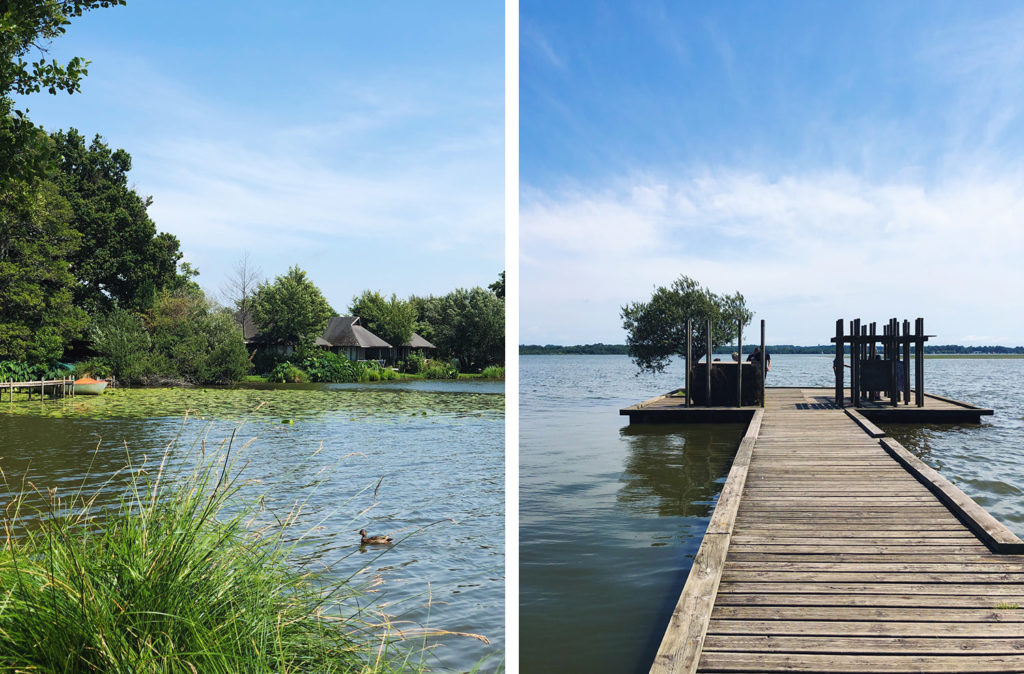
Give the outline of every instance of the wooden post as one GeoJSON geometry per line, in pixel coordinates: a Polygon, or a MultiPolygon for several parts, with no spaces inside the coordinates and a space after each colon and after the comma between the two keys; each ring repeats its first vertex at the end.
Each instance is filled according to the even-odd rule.
{"type": "Polygon", "coordinates": [[[706,403],[708,407],[712,406],[711,386],[712,382],[711,376],[712,358],[712,321],[707,318],[706,323],[706,403]]]}
{"type": "Polygon", "coordinates": [[[687,319],[686,324],[686,360],[685,365],[686,369],[685,380],[685,407],[690,407],[691,403],[691,384],[692,380],[691,376],[692,362],[692,319],[687,319]]]}
{"type": "Polygon", "coordinates": [[[917,407],[924,407],[924,319],[920,317],[915,320],[915,339],[916,343],[915,366],[915,401],[917,407]]]}
{"type": "Polygon", "coordinates": [[[860,319],[853,319],[851,327],[851,402],[854,407],[860,406],[860,352],[861,348],[860,339],[860,319]]]}
{"type": "Polygon", "coordinates": [[[844,364],[843,319],[836,320],[836,351],[834,364],[835,374],[835,403],[837,408],[843,408],[845,404],[844,401],[844,364]]]}
{"type": "Polygon", "coordinates": [[[761,338],[760,343],[761,360],[760,358],[762,376],[761,399],[761,406],[765,407],[765,398],[767,363],[767,357],[765,339],[765,320],[761,318],[760,325],[761,338]]]}
{"type": "Polygon", "coordinates": [[[888,336],[885,346],[885,352],[889,367],[889,391],[890,405],[894,407],[898,405],[898,389],[899,383],[897,379],[898,370],[897,366],[899,355],[899,350],[897,337],[899,328],[897,319],[894,317],[889,320],[887,328],[888,336]]]}
{"type": "Polygon", "coordinates": [[[738,359],[736,363],[737,369],[737,373],[736,377],[737,381],[737,407],[742,407],[742,367],[743,363],[742,354],[742,320],[737,320],[737,339],[738,359]]]}

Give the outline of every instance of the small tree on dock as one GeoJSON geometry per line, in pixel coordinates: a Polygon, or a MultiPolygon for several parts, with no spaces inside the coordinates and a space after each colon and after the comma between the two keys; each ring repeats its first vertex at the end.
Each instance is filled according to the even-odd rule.
{"type": "Polygon", "coordinates": [[[680,277],[668,287],[658,286],[648,302],[633,302],[622,308],[621,315],[627,334],[627,346],[629,354],[640,369],[655,372],[662,372],[674,355],[685,355],[687,339],[686,324],[688,319],[692,320],[692,340],[697,353],[702,352],[706,343],[706,320],[712,320],[712,344],[714,348],[731,343],[736,337],[736,327],[739,321],[744,327],[750,324],[753,314],[747,309],[742,294],[719,295],[702,286],[695,280],[684,275],[680,277]]]}

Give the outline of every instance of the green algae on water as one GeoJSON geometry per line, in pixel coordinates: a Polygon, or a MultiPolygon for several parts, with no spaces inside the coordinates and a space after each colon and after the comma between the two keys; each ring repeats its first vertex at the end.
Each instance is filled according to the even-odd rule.
{"type": "Polygon", "coordinates": [[[350,419],[374,418],[380,421],[400,421],[415,417],[444,416],[502,417],[504,410],[504,396],[487,393],[375,388],[289,388],[160,388],[108,389],[103,395],[45,399],[16,396],[13,403],[0,399],[0,413],[50,417],[109,418],[139,419],[168,417],[180,418],[186,415],[203,419],[226,419],[261,418],[288,425],[327,415],[340,415],[350,419]]]}

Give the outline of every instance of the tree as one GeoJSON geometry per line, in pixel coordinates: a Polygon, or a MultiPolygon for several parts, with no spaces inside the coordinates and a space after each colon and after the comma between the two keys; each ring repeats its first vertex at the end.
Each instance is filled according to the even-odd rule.
{"type": "Polygon", "coordinates": [[[32,187],[27,182],[8,181],[6,190],[0,188],[0,359],[26,360],[33,363],[47,363],[59,359],[67,342],[80,334],[87,324],[87,315],[72,304],[73,277],[68,269],[67,258],[80,244],[80,235],[69,226],[70,213],[67,203],[52,184],[37,181],[32,187]]]}
{"type": "Polygon", "coordinates": [[[388,300],[377,291],[365,290],[360,296],[354,297],[349,309],[351,315],[359,317],[362,325],[395,347],[400,346],[409,340],[416,329],[417,311],[411,302],[398,299],[395,293],[388,300]]]}
{"type": "Polygon", "coordinates": [[[195,383],[225,383],[237,381],[249,371],[250,365],[240,329],[229,313],[213,311],[203,293],[188,289],[184,292],[174,293],[165,291],[160,294],[146,315],[146,325],[151,337],[154,350],[160,357],[167,371],[160,374],[175,375],[195,383]]]}
{"type": "Polygon", "coordinates": [[[686,320],[693,320],[692,339],[698,354],[706,343],[706,320],[712,319],[712,348],[730,343],[735,339],[737,323],[741,320],[743,326],[749,325],[753,315],[746,307],[743,296],[738,292],[732,295],[717,295],[687,276],[680,276],[670,287],[658,286],[649,301],[631,303],[622,308],[621,315],[627,334],[627,348],[636,365],[642,370],[662,372],[674,355],[685,355],[686,339],[686,320]]]}
{"type": "Polygon", "coordinates": [[[0,4],[0,189],[11,178],[31,180],[45,173],[49,162],[42,133],[26,118],[25,111],[14,108],[14,96],[22,97],[45,90],[52,94],[62,91],[72,94],[79,91],[81,79],[86,75],[88,62],[79,57],[72,58],[64,65],[44,57],[49,41],[64,34],[73,17],[79,17],[87,10],[125,4],[125,0],[6,0],[0,4]],[[40,59],[30,62],[25,59],[35,50],[40,59]]]}
{"type": "Polygon", "coordinates": [[[148,309],[161,289],[190,279],[177,279],[177,264],[182,256],[177,238],[167,233],[159,233],[146,212],[152,198],[144,199],[128,186],[127,174],[131,167],[131,156],[123,149],[111,150],[98,134],[87,148],[83,136],[74,129],[51,134],[59,160],[55,180],[72,208],[74,226],[82,235],[82,246],[71,258],[71,268],[77,280],[75,303],[93,314],[110,310],[115,306],[142,312],[148,309]]]}
{"type": "Polygon", "coordinates": [[[292,266],[287,274],[277,277],[273,283],[264,282],[259,285],[253,297],[252,306],[252,318],[263,334],[272,339],[296,343],[303,348],[311,348],[315,339],[323,333],[329,320],[335,313],[315,284],[308,279],[305,272],[297,266],[292,266]]]}
{"type": "Polygon", "coordinates": [[[469,290],[458,289],[440,298],[411,298],[411,303],[420,309],[422,321],[426,324],[424,336],[436,345],[444,358],[458,358],[461,371],[479,370],[490,364],[504,364],[504,301],[488,290],[477,287],[469,290]]]}
{"type": "Polygon", "coordinates": [[[150,373],[152,360],[152,342],[141,317],[136,313],[122,309],[117,309],[97,319],[91,328],[89,334],[93,349],[106,363],[117,377],[129,383],[136,383],[144,376],[150,373]]]}
{"type": "Polygon", "coordinates": [[[256,289],[263,280],[262,271],[259,267],[252,264],[248,251],[244,251],[242,257],[235,263],[232,273],[224,282],[221,288],[221,295],[228,306],[233,307],[237,313],[243,334],[253,334],[255,327],[251,316],[252,308],[252,302],[256,289]]]}
{"type": "Polygon", "coordinates": [[[498,280],[490,284],[488,287],[497,297],[504,300],[505,298],[505,272],[504,270],[500,272],[498,280]]]}

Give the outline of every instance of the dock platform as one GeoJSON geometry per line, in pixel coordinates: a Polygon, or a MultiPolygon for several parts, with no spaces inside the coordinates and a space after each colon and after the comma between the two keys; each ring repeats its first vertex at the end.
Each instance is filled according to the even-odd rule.
{"type": "MultiPolygon", "coordinates": [[[[764,409],[749,410],[749,424],[650,672],[1024,672],[1024,543],[965,494],[890,438],[859,411],[815,404],[822,389],[769,389],[764,409]]],[[[928,405],[950,404],[929,398],[928,405]]]]}
{"type": "MultiPolygon", "coordinates": [[[[992,415],[993,410],[925,392],[923,407],[902,404],[893,406],[885,401],[863,401],[854,408],[847,389],[843,408],[855,410],[875,423],[979,423],[981,416],[992,415]]],[[[685,399],[680,389],[619,410],[621,415],[629,416],[631,423],[701,423],[748,422],[757,406],[685,406],[685,399]]],[[[835,392],[830,388],[784,387],[768,387],[765,391],[766,405],[772,405],[773,398],[783,397],[804,409],[835,409],[835,392]]]]}

